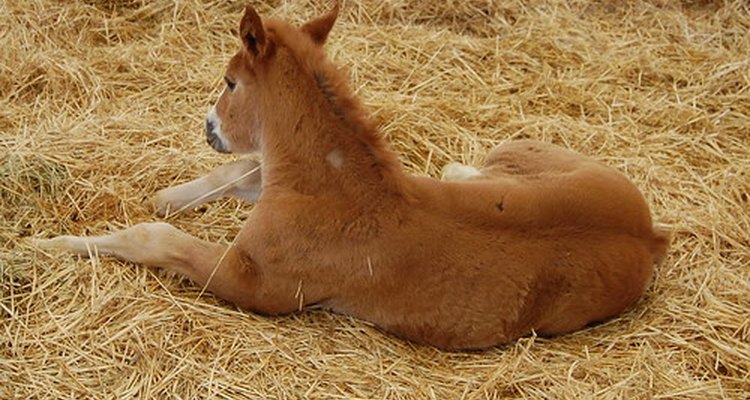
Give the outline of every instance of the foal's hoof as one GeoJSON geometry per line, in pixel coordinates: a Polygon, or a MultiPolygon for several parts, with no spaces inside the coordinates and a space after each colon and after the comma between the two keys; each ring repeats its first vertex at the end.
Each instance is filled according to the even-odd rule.
{"type": "Polygon", "coordinates": [[[176,212],[176,208],[169,199],[169,196],[167,196],[166,189],[164,189],[157,192],[149,201],[152,208],[156,214],[160,217],[166,217],[175,213],[176,212]]]}
{"type": "Polygon", "coordinates": [[[60,236],[50,239],[33,239],[32,243],[41,249],[48,250],[57,250],[66,251],[82,255],[88,255],[93,249],[89,246],[84,238],[75,236],[60,236]]]}

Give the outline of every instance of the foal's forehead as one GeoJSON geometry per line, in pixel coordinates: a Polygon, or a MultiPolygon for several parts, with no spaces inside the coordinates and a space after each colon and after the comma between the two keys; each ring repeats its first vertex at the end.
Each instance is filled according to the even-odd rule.
{"type": "Polygon", "coordinates": [[[240,50],[230,59],[227,66],[227,70],[230,72],[238,73],[249,68],[246,62],[244,52],[243,50],[240,50]]]}

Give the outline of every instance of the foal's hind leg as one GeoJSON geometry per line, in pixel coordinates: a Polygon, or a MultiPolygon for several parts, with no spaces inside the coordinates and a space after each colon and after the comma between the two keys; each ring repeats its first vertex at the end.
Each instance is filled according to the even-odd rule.
{"type": "Polygon", "coordinates": [[[516,140],[501,144],[490,152],[486,157],[485,164],[482,169],[482,173],[497,175],[536,175],[544,173],[555,174],[570,172],[579,168],[584,164],[593,163],[591,159],[579,153],[552,144],[531,140],[516,140]]]}
{"type": "Polygon", "coordinates": [[[590,158],[570,150],[552,144],[531,140],[517,140],[500,144],[487,155],[484,165],[480,169],[458,163],[450,163],[444,167],[442,175],[444,180],[452,181],[472,179],[476,177],[485,177],[515,175],[559,174],[576,170],[585,164],[594,163],[590,158]]]}
{"type": "Polygon", "coordinates": [[[224,196],[232,196],[248,202],[256,202],[261,190],[261,181],[260,164],[256,161],[249,159],[242,159],[218,167],[208,175],[186,183],[158,191],[152,201],[157,214],[161,216],[167,216],[224,196]]]}
{"type": "Polygon", "coordinates": [[[220,297],[241,307],[253,308],[252,294],[257,292],[257,269],[250,259],[241,256],[236,248],[203,241],[185,233],[166,223],[143,223],[109,235],[90,237],[62,236],[46,240],[38,240],[37,243],[41,248],[66,250],[83,255],[96,254],[108,254],[124,260],[165,268],[180,273],[220,297]]]}

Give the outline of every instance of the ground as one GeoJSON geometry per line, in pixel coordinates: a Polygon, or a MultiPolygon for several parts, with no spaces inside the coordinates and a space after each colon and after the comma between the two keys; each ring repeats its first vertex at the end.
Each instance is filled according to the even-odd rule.
{"type": "MultiPolygon", "coordinates": [[[[628,175],[644,193],[658,222],[673,227],[673,246],[642,302],[621,317],[570,335],[546,339],[531,337],[487,351],[450,353],[405,342],[352,319],[315,310],[278,318],[261,317],[234,309],[173,274],[104,257],[91,260],[38,250],[29,238],[106,232],[139,222],[158,220],[143,200],[159,189],[197,177],[229,159],[206,146],[202,130],[203,117],[221,89],[224,64],[239,45],[235,34],[244,2],[113,0],[0,0],[0,398],[329,398],[448,399],[511,398],[744,399],[750,397],[750,49],[750,11],[745,1],[552,1],[344,1],[340,20],[331,34],[328,50],[335,62],[347,67],[353,85],[411,173],[438,176],[441,166],[453,161],[478,164],[487,150],[508,139],[531,138],[551,142],[591,155],[628,175]]],[[[252,208],[226,199],[168,219],[178,227],[207,240],[228,242],[252,208]]],[[[326,4],[292,0],[257,3],[259,11],[298,23],[325,10],[326,4]]]]}

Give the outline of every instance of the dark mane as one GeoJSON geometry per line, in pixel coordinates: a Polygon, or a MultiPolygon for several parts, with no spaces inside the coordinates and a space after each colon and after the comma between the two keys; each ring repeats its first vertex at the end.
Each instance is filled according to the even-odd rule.
{"type": "Polygon", "coordinates": [[[314,74],[315,80],[317,84],[319,90],[322,92],[326,99],[332,107],[335,114],[346,122],[347,116],[344,112],[338,105],[336,101],[336,94],[333,89],[332,89],[326,76],[316,71],[314,74]]]}

